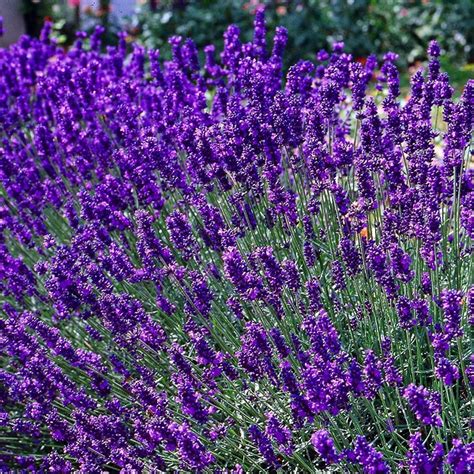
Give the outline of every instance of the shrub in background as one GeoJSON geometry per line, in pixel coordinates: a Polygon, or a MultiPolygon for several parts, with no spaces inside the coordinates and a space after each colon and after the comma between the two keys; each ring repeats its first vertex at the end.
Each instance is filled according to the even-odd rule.
{"type": "Polygon", "coordinates": [[[159,2],[152,12],[147,2],[133,20],[133,24],[140,29],[139,38],[147,47],[164,47],[168,37],[175,34],[191,37],[200,48],[212,43],[219,49],[222,45],[222,35],[228,24],[233,23],[240,27],[245,40],[249,40],[252,34],[253,13],[257,4],[265,4],[267,8],[267,18],[272,30],[280,24],[288,29],[288,46],[285,60],[287,67],[300,59],[312,59],[319,49],[326,48],[334,41],[344,40],[348,51],[359,57],[365,57],[374,53],[379,55],[391,50],[401,55],[401,64],[405,66],[425,57],[425,45],[434,38],[439,40],[443,49],[451,60],[459,63],[474,62],[474,3],[469,0],[442,1],[360,0],[329,0],[246,2],[242,0],[206,0],[183,2],[159,2]]]}

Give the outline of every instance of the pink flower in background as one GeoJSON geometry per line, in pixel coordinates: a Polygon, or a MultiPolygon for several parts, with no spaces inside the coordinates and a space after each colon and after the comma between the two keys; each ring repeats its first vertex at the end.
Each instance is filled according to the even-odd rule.
{"type": "Polygon", "coordinates": [[[76,8],[80,6],[81,1],[79,0],[68,0],[68,5],[71,7],[76,8]]]}

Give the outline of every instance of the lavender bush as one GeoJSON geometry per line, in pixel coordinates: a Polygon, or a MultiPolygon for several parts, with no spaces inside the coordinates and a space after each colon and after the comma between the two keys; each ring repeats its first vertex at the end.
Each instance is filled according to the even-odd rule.
{"type": "Polygon", "coordinates": [[[1,191],[0,464],[2,470],[93,473],[106,471],[137,472],[352,472],[473,473],[472,425],[474,370],[471,339],[474,320],[473,258],[474,204],[471,140],[474,116],[474,81],[469,82],[456,103],[447,75],[440,71],[438,43],[430,43],[428,69],[412,75],[410,97],[401,99],[395,53],[387,53],[379,70],[375,57],[360,65],[336,42],[331,53],[320,51],[315,62],[300,61],[283,78],[282,59],[287,31],[278,27],[271,47],[267,45],[263,11],[256,12],[253,42],[241,44],[237,27],[229,26],[220,57],[211,45],[205,48],[205,64],[200,64],[194,42],[171,37],[173,60],[162,64],[157,53],[135,45],[129,55],[125,37],[101,54],[100,27],[89,39],[80,34],[69,52],[55,46],[47,23],[39,40],[26,37],[0,54],[1,191]]]}

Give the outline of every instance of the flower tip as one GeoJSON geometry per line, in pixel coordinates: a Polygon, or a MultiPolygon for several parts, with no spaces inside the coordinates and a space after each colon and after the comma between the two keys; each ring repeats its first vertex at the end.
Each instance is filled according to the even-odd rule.
{"type": "Polygon", "coordinates": [[[439,57],[441,53],[441,49],[439,44],[436,40],[432,40],[429,44],[428,49],[427,51],[429,56],[435,58],[439,57]]]}

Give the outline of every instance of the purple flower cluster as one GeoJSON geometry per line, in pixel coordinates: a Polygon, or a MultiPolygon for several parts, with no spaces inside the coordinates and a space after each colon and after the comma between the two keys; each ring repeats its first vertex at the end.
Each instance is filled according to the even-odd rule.
{"type": "Polygon", "coordinates": [[[422,424],[440,426],[442,425],[442,421],[439,415],[441,408],[441,399],[439,394],[431,391],[422,386],[415,386],[414,384],[410,384],[404,391],[403,396],[407,400],[410,407],[415,414],[416,417],[422,424]]]}
{"type": "Polygon", "coordinates": [[[474,217],[472,134],[474,119],[474,81],[469,81],[458,99],[440,68],[438,43],[430,43],[428,69],[412,75],[409,97],[403,98],[394,52],[386,54],[380,66],[372,55],[364,64],[355,61],[342,42],[284,71],[281,61],[288,34],[280,27],[269,46],[263,9],[256,12],[254,38],[245,44],[236,25],[227,29],[221,54],[211,45],[205,48],[203,63],[191,38],[170,37],[172,58],[168,61],[119,34],[117,46],[102,47],[100,26],[90,37],[80,32],[69,51],[57,46],[47,22],[39,39],[24,36],[0,55],[0,470],[49,472],[254,472],[278,469],[299,473],[330,465],[345,472],[442,472],[445,466],[457,473],[473,472],[473,450],[468,433],[474,374],[469,337],[473,320],[472,244],[474,217]]]}
{"type": "Polygon", "coordinates": [[[311,441],[318,454],[322,459],[322,460],[328,464],[338,463],[341,457],[334,446],[334,442],[327,430],[320,430],[312,434],[311,441]]]}
{"type": "Polygon", "coordinates": [[[391,472],[389,467],[383,459],[383,455],[374,449],[364,436],[358,436],[355,441],[353,449],[348,449],[342,453],[338,452],[334,445],[334,441],[327,430],[320,430],[312,434],[311,441],[322,460],[329,465],[340,462],[344,460],[349,466],[353,464],[361,466],[364,473],[371,474],[386,474],[391,472]]]}
{"type": "Polygon", "coordinates": [[[410,441],[409,443],[410,449],[407,455],[408,461],[408,465],[410,472],[414,474],[422,472],[427,472],[435,474],[443,472],[443,461],[444,451],[441,444],[438,442],[430,455],[422,440],[421,433],[417,432],[410,437],[410,441]]]}

